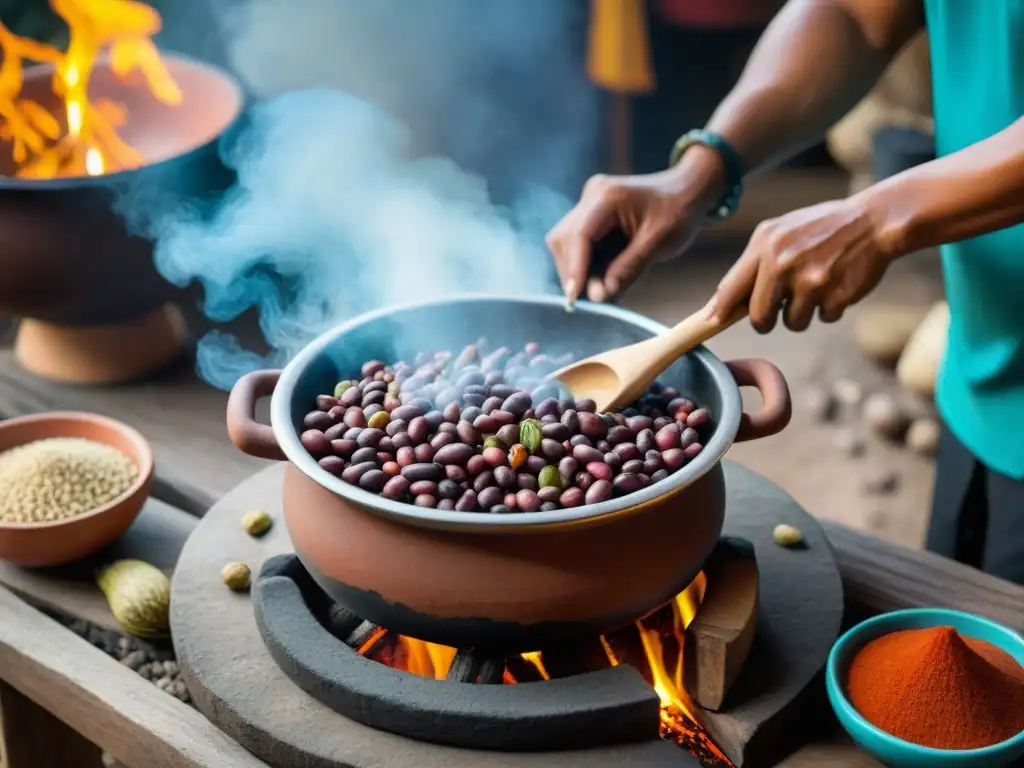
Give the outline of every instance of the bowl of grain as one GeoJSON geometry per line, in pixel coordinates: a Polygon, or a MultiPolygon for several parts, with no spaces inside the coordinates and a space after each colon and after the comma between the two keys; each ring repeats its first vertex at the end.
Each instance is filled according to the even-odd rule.
{"type": "Polygon", "coordinates": [[[137,517],[148,494],[154,467],[153,450],[139,432],[120,422],[100,415],[78,412],[53,412],[0,421],[0,558],[19,566],[34,567],[61,565],[91,554],[121,536],[137,517]]]}

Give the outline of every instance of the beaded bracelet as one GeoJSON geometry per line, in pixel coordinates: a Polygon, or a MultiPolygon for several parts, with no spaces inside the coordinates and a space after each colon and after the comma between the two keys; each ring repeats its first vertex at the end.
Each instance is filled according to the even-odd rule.
{"type": "Polygon", "coordinates": [[[742,183],[745,173],[741,159],[733,147],[721,135],[698,129],[690,131],[679,138],[675,143],[670,155],[669,167],[676,165],[686,150],[695,145],[706,146],[718,152],[722,159],[725,167],[727,183],[727,190],[720,201],[708,214],[712,219],[721,220],[728,218],[735,212],[739,204],[742,191],[742,183]]]}

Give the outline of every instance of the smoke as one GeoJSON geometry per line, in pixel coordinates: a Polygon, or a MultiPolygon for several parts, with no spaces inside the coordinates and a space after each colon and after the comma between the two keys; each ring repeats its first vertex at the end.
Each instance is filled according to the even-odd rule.
{"type": "Polygon", "coordinates": [[[222,161],[238,175],[234,187],[208,211],[191,204],[161,205],[142,193],[122,202],[123,211],[157,241],[156,263],[163,276],[179,286],[199,281],[204,289],[204,312],[214,321],[228,321],[253,308],[271,353],[261,357],[222,331],[201,339],[197,357],[200,376],[215,386],[228,389],[240,375],[256,367],[283,364],[311,338],[361,312],[388,305],[481,291],[515,296],[553,290],[553,270],[542,236],[566,209],[586,172],[595,107],[579,53],[579,9],[554,0],[305,0],[254,0],[218,8],[229,60],[259,100],[241,132],[221,144],[222,161]]]}

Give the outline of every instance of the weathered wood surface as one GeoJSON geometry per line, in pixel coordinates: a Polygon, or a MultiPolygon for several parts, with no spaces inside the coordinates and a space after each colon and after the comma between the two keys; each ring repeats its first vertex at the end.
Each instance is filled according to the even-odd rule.
{"type": "Polygon", "coordinates": [[[156,499],[149,499],[137,519],[122,538],[95,555],[70,565],[56,568],[25,569],[0,560],[0,583],[32,603],[61,613],[88,621],[98,626],[116,631],[120,629],[94,579],[95,566],[124,558],[135,558],[151,563],[170,575],[185,541],[195,526],[196,518],[156,499]]]}
{"type": "Polygon", "coordinates": [[[8,684],[0,681],[0,766],[7,768],[95,768],[101,768],[101,750],[46,710],[8,684]]]}
{"type": "Polygon", "coordinates": [[[87,739],[132,768],[163,766],[167,768],[253,768],[266,767],[192,708],[159,689],[0,586],[0,678],[87,739]]]}

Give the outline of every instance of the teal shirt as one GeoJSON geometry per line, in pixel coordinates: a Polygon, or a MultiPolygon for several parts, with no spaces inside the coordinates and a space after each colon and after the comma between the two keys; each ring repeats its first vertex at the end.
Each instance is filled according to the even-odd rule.
{"type": "MultiPolygon", "coordinates": [[[[941,249],[951,319],[946,357],[938,379],[937,405],[952,432],[979,460],[992,469],[1015,478],[1024,478],[1024,224],[945,247],[941,249]]],[[[937,155],[951,154],[1002,131],[1024,115],[1024,0],[924,0],[931,51],[937,155]]]]}

